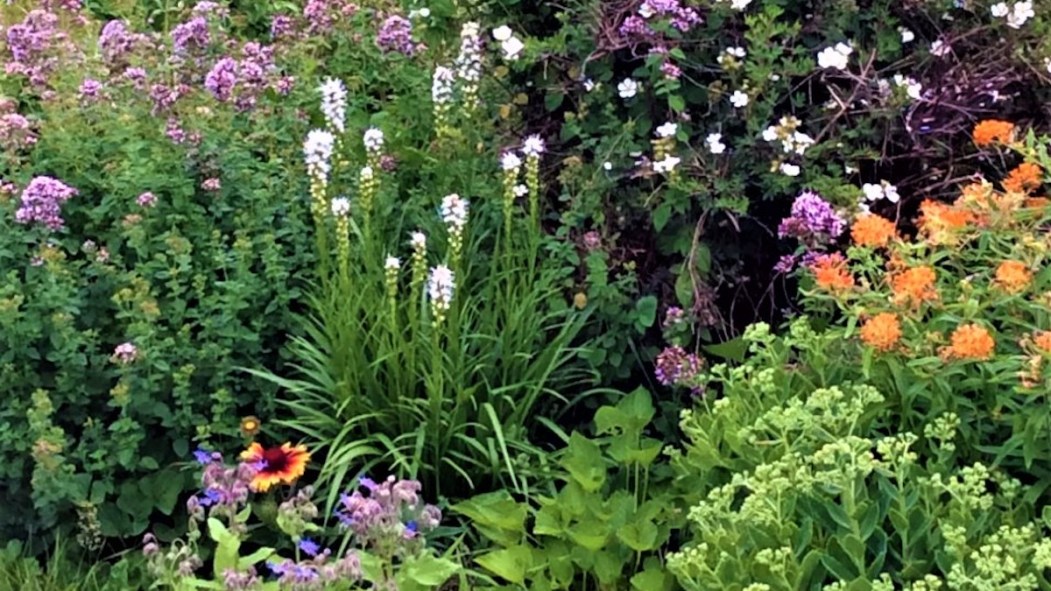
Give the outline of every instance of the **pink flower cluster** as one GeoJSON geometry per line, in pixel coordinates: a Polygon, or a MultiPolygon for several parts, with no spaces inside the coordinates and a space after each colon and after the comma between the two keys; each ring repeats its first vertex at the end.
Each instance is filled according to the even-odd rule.
{"type": "Polygon", "coordinates": [[[248,111],[254,107],[259,96],[271,85],[279,94],[287,94],[290,90],[291,81],[287,78],[275,76],[274,53],[273,47],[254,42],[247,42],[242,48],[240,61],[228,56],[220,59],[205,76],[205,87],[219,102],[228,102],[232,100],[239,111],[248,111]]]}
{"type": "Polygon", "coordinates": [[[354,532],[363,546],[371,546],[401,539],[410,540],[415,538],[419,532],[432,529],[438,525],[441,519],[441,511],[435,506],[422,504],[419,495],[422,485],[415,480],[399,480],[390,475],[385,481],[378,483],[366,477],[360,478],[360,484],[367,492],[356,490],[351,494],[343,494],[336,515],[343,525],[354,532]]]}
{"type": "Polygon", "coordinates": [[[11,100],[1,100],[0,105],[0,148],[7,150],[19,150],[33,146],[37,140],[36,135],[32,132],[31,125],[28,119],[15,111],[17,105],[11,100]]]}
{"type": "Polygon", "coordinates": [[[661,66],[662,73],[668,78],[678,78],[681,74],[681,69],[669,57],[667,48],[676,42],[652,25],[657,21],[666,22],[683,34],[702,22],[701,18],[694,8],[686,6],[679,0],[643,0],[636,13],[629,16],[619,26],[618,31],[623,40],[633,45],[645,44],[650,45],[650,53],[665,56],[661,66]]]}
{"type": "Polygon", "coordinates": [[[21,205],[16,212],[16,221],[23,224],[38,223],[53,231],[64,228],[64,221],[61,215],[61,205],[79,192],[76,189],[68,186],[58,180],[48,176],[33,177],[21,194],[21,205]]]}
{"type": "Polygon", "coordinates": [[[115,347],[114,352],[111,358],[112,361],[121,365],[129,365],[138,359],[139,355],[137,347],[132,342],[126,342],[115,347]]]}
{"type": "Polygon", "coordinates": [[[124,64],[130,54],[138,48],[146,45],[149,40],[146,35],[129,31],[125,22],[121,20],[111,20],[102,28],[98,41],[100,51],[106,61],[111,65],[124,64]]]}
{"type": "Polygon", "coordinates": [[[357,4],[341,0],[308,0],[302,13],[306,21],[306,33],[311,34],[326,34],[332,32],[336,23],[354,16],[358,12],[359,8],[357,4]]]}

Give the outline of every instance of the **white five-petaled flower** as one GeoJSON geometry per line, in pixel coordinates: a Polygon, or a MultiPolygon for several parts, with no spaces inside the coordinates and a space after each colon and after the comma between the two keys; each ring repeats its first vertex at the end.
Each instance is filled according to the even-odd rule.
{"type": "Polygon", "coordinates": [[[389,271],[395,271],[399,270],[401,266],[401,262],[399,258],[394,256],[387,256],[385,261],[384,268],[389,271]]]}
{"type": "Polygon", "coordinates": [[[744,47],[736,46],[734,47],[730,47],[726,49],[726,53],[734,57],[738,58],[742,58],[746,57],[747,53],[744,47]]]}
{"type": "Polygon", "coordinates": [[[523,154],[528,157],[536,157],[545,152],[545,144],[543,140],[539,135],[533,134],[534,135],[527,136],[523,142],[522,151],[523,154]]]}
{"type": "Polygon", "coordinates": [[[602,165],[603,169],[607,171],[611,171],[613,167],[612,163],[608,161],[604,161],[602,165]]]}
{"type": "Polygon", "coordinates": [[[518,38],[513,36],[501,43],[501,48],[504,53],[504,58],[508,60],[516,60],[520,55],[525,46],[523,42],[518,38]]]}
{"type": "Polygon", "coordinates": [[[326,123],[332,128],[341,133],[344,131],[347,94],[347,89],[341,80],[333,78],[326,78],[318,89],[322,95],[321,108],[326,123]]]}
{"type": "Polygon", "coordinates": [[[833,46],[825,48],[818,53],[817,57],[818,65],[823,69],[834,69],[843,70],[847,68],[849,56],[853,53],[853,48],[847,43],[840,42],[833,46]]]}
{"type": "Polygon", "coordinates": [[[662,138],[666,138],[673,137],[677,132],[677,125],[673,122],[667,122],[657,127],[656,132],[657,137],[662,138]]]}
{"type": "Polygon", "coordinates": [[[729,97],[730,103],[736,108],[742,108],[748,105],[750,99],[749,98],[748,94],[740,90],[735,90],[729,97]]]}
{"type": "Polygon", "coordinates": [[[426,236],[423,232],[415,231],[410,233],[410,243],[413,248],[418,250],[422,250],[426,248],[427,240],[426,236]]]}
{"type": "Polygon", "coordinates": [[[715,155],[723,154],[726,150],[726,146],[722,141],[722,137],[721,133],[711,133],[706,137],[705,141],[708,146],[709,152],[715,155]]]}
{"type": "Polygon", "coordinates": [[[590,78],[586,78],[588,79],[584,79],[582,83],[586,92],[591,92],[596,86],[595,82],[590,78]]]}
{"type": "Polygon", "coordinates": [[[638,83],[630,78],[626,78],[618,84],[617,88],[619,96],[623,99],[629,99],[637,95],[638,89],[638,83]]]}
{"type": "Polygon", "coordinates": [[[869,183],[863,184],[861,188],[864,195],[864,201],[873,202],[885,199],[895,204],[899,202],[900,196],[896,187],[885,180],[881,180],[879,184],[869,183]]]}
{"type": "Polygon", "coordinates": [[[511,28],[505,24],[501,26],[497,27],[492,30],[492,35],[495,40],[499,42],[503,42],[508,40],[513,36],[513,32],[511,28]]]}
{"type": "Polygon", "coordinates": [[[516,184],[513,188],[513,192],[516,197],[522,197],[528,194],[529,190],[527,186],[523,184],[516,184]]]}
{"type": "Polygon", "coordinates": [[[332,199],[330,207],[333,215],[337,217],[344,217],[348,215],[350,211],[350,200],[345,197],[339,197],[332,199]]]}
{"type": "Polygon", "coordinates": [[[731,8],[738,11],[743,11],[750,4],[752,0],[731,0],[731,8]]]}
{"type": "Polygon", "coordinates": [[[465,226],[467,221],[469,204],[467,200],[463,199],[457,194],[453,193],[443,198],[440,209],[443,222],[453,229],[457,231],[461,229],[465,226]]]}
{"type": "Polygon", "coordinates": [[[384,134],[379,128],[370,128],[364,133],[363,140],[364,144],[367,151],[374,152],[380,151],[384,144],[384,134]]]}
{"type": "Polygon", "coordinates": [[[894,74],[894,81],[897,86],[906,88],[906,92],[909,97],[917,100],[921,98],[922,92],[922,84],[910,77],[905,77],[900,74],[894,74]]]}
{"type": "Polygon", "coordinates": [[[638,14],[645,19],[652,17],[655,13],[652,7],[647,2],[643,2],[643,3],[638,10],[638,14]]]}
{"type": "Polygon", "coordinates": [[[1006,17],[1006,22],[1009,27],[1017,29],[1021,27],[1029,19],[1035,17],[1035,13],[1031,1],[1023,1],[1014,3],[1011,11],[1006,17]]]}
{"type": "Polygon", "coordinates": [[[455,277],[453,271],[448,267],[444,265],[440,265],[431,269],[428,280],[427,288],[429,297],[433,306],[440,311],[448,311],[453,298],[455,287],[455,277]]]}
{"type": "Polygon", "coordinates": [[[990,7],[990,11],[993,17],[998,18],[1002,18],[1006,16],[1010,11],[1006,2],[1001,2],[994,4],[990,7]]]}
{"type": "Polygon", "coordinates": [[[521,159],[513,151],[505,151],[501,157],[501,166],[504,171],[511,171],[518,170],[522,163],[521,159]]]}
{"type": "Polygon", "coordinates": [[[670,155],[666,155],[662,160],[658,161],[653,164],[653,170],[658,173],[669,173],[675,169],[677,165],[681,162],[680,158],[670,155]]]}
{"type": "Polygon", "coordinates": [[[786,162],[780,165],[780,171],[787,176],[791,177],[795,177],[799,175],[801,171],[800,167],[798,165],[786,162]]]}
{"type": "Polygon", "coordinates": [[[899,27],[898,29],[902,43],[905,44],[912,42],[915,38],[915,33],[911,30],[905,27],[899,27]]]}
{"type": "Polygon", "coordinates": [[[932,42],[930,50],[931,54],[935,56],[940,57],[944,56],[949,53],[951,47],[940,39],[932,42]]]}

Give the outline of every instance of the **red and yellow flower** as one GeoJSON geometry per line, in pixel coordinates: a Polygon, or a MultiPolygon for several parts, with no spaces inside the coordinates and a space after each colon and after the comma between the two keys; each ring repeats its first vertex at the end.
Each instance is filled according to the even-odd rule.
{"type": "Polygon", "coordinates": [[[310,454],[305,445],[293,445],[287,442],[279,446],[265,448],[257,442],[253,442],[240,456],[242,461],[256,466],[257,472],[251,483],[252,489],[258,492],[267,492],[273,485],[284,484],[292,484],[305,473],[305,469],[310,459],[310,454]]]}

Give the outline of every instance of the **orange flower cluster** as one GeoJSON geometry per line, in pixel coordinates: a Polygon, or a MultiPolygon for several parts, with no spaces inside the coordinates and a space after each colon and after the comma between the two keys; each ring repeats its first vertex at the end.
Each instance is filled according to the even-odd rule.
{"type": "Polygon", "coordinates": [[[959,326],[951,335],[951,343],[943,352],[943,356],[948,359],[969,360],[987,360],[992,357],[995,347],[995,342],[988,330],[977,324],[972,323],[959,326]]]}
{"type": "Polygon", "coordinates": [[[1033,163],[1026,162],[1021,164],[1010,172],[1006,178],[1001,182],[1006,191],[1018,193],[1028,193],[1035,189],[1039,188],[1042,183],[1042,171],[1039,166],[1033,163]]]}
{"type": "Polygon", "coordinates": [[[1032,281],[1032,273],[1022,262],[1011,260],[1001,262],[995,273],[995,281],[998,287],[1009,293],[1017,293],[1023,291],[1032,281]]]}
{"type": "Polygon", "coordinates": [[[819,255],[811,265],[812,271],[817,285],[825,290],[834,292],[852,289],[855,284],[854,278],[848,269],[846,261],[842,255],[837,253],[819,255]]]}
{"type": "Polygon", "coordinates": [[[1033,343],[1041,352],[1051,354],[1051,331],[1038,331],[1033,338],[1033,343]]]}
{"type": "Polygon", "coordinates": [[[857,246],[884,247],[896,236],[895,225],[890,221],[878,215],[867,214],[857,218],[851,230],[851,235],[854,242],[857,246]]]}
{"type": "Polygon", "coordinates": [[[919,226],[922,233],[926,235],[930,244],[946,244],[952,242],[956,232],[966,227],[969,222],[973,221],[973,217],[968,211],[943,203],[924,199],[920,206],[921,216],[919,220],[919,226]]]}
{"type": "Polygon", "coordinates": [[[1013,138],[1015,126],[1009,122],[1001,120],[983,120],[976,125],[972,135],[974,143],[980,148],[988,146],[994,143],[1009,143],[1013,138]]]}
{"type": "Polygon", "coordinates": [[[921,266],[907,269],[890,277],[890,282],[893,294],[894,303],[901,305],[906,304],[914,306],[918,306],[927,301],[937,301],[939,297],[935,286],[936,274],[933,268],[928,266],[921,266]]]}
{"type": "Polygon", "coordinates": [[[888,351],[894,348],[901,338],[902,332],[897,315],[890,313],[880,313],[866,321],[860,329],[860,337],[863,342],[880,351],[888,351]]]}

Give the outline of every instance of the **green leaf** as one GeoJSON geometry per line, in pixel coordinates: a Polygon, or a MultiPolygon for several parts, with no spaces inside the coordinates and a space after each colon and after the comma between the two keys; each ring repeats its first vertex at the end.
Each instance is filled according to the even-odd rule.
{"type": "Polygon", "coordinates": [[[670,574],[656,565],[648,565],[645,570],[634,575],[630,580],[633,589],[637,591],[670,591],[673,587],[673,580],[670,574]]]}
{"type": "Polygon", "coordinates": [[[686,107],[685,99],[679,95],[668,95],[668,104],[670,108],[676,112],[680,113],[684,111],[686,107]]]}
{"type": "MultiPolygon", "coordinates": [[[[422,555],[406,561],[402,565],[400,576],[427,588],[433,588],[442,585],[460,570],[460,565],[446,558],[440,558],[428,553],[422,555]]],[[[406,589],[403,584],[400,589],[406,589]]]]}
{"type": "Polygon", "coordinates": [[[627,524],[618,529],[616,533],[618,539],[633,550],[637,552],[641,552],[654,549],[658,546],[657,542],[659,531],[656,525],[652,521],[646,520],[627,524]]]}
{"type": "Polygon", "coordinates": [[[533,567],[532,550],[527,546],[519,545],[488,553],[477,558],[476,561],[479,566],[512,583],[523,585],[525,581],[525,575],[533,567]]]}
{"type": "Polygon", "coordinates": [[[566,532],[572,541],[587,550],[592,551],[596,551],[600,550],[606,546],[608,542],[610,532],[607,525],[595,519],[578,523],[566,529],[566,532]]]}
{"type": "Polygon", "coordinates": [[[587,492],[595,492],[604,484],[606,476],[606,467],[600,450],[596,443],[575,431],[571,436],[567,450],[560,462],[561,466],[568,471],[573,479],[587,492]]]}
{"type": "Polygon", "coordinates": [[[640,333],[652,326],[656,320],[658,301],[656,297],[652,295],[648,295],[641,298],[636,302],[635,309],[635,324],[640,333]]]}
{"type": "Polygon", "coordinates": [[[600,552],[595,555],[594,572],[600,583],[604,587],[616,583],[622,579],[622,573],[624,566],[624,561],[611,552],[600,552]]]}
{"type": "Polygon", "coordinates": [[[214,517],[210,517],[207,521],[210,538],[217,543],[213,564],[216,578],[221,578],[226,570],[235,569],[238,563],[240,539],[228,530],[223,523],[214,517]]]}
{"type": "Polygon", "coordinates": [[[238,559],[237,564],[238,570],[245,570],[254,565],[267,560],[273,556],[276,552],[273,548],[263,547],[248,555],[238,559]]]}
{"type": "Polygon", "coordinates": [[[748,346],[741,336],[737,338],[717,344],[702,346],[702,349],[706,352],[726,360],[731,361],[739,362],[743,361],[748,346]]]}
{"type": "Polygon", "coordinates": [[[516,502],[506,490],[494,492],[476,496],[452,506],[451,509],[468,517],[474,524],[520,534],[525,532],[524,524],[528,508],[523,504],[516,502]]]}

